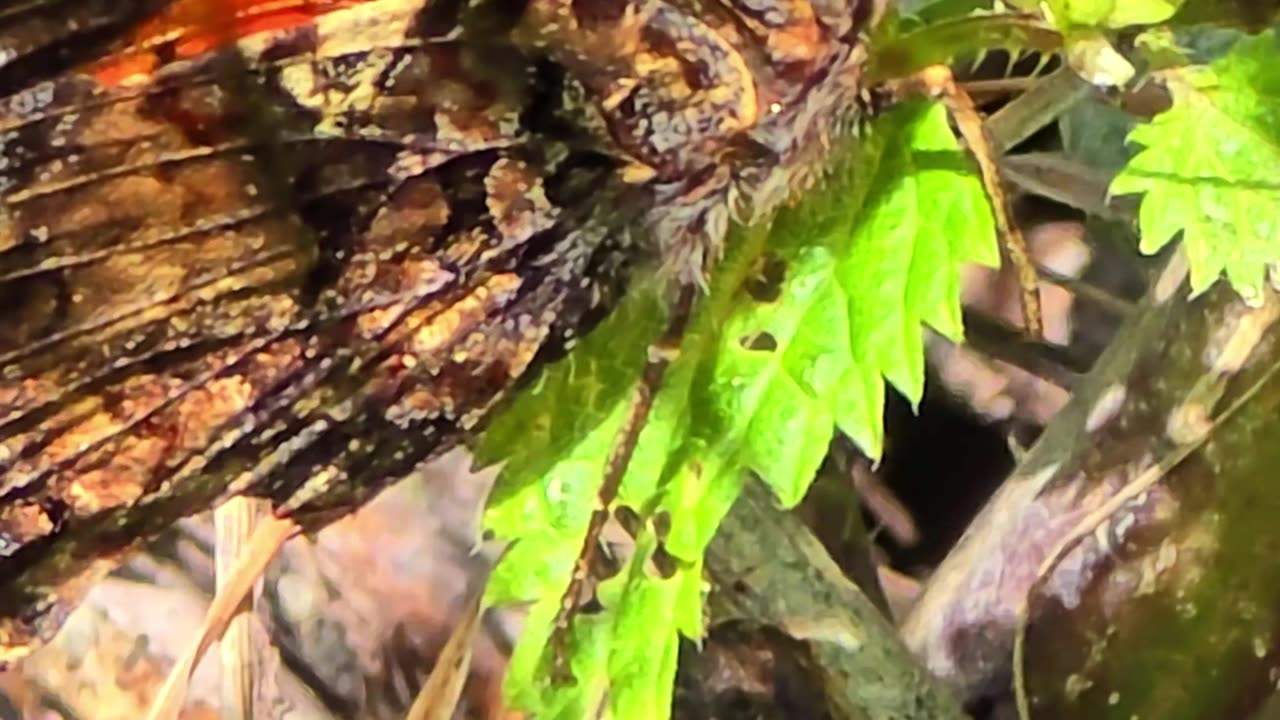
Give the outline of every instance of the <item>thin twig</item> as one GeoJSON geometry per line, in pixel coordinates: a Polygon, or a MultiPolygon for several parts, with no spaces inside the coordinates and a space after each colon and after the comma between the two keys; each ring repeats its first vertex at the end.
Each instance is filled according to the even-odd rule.
{"type": "Polygon", "coordinates": [[[1094,284],[1082,279],[1065,275],[1043,265],[1037,265],[1042,280],[1067,290],[1078,298],[1092,303],[1120,318],[1126,318],[1138,310],[1137,304],[1114,294],[1094,284]]]}
{"type": "Polygon", "coordinates": [[[973,101],[957,84],[949,67],[942,65],[929,67],[908,78],[887,84],[891,94],[900,98],[919,96],[941,99],[947,107],[978,166],[984,187],[988,195],[1001,242],[1017,272],[1026,334],[1035,339],[1043,338],[1043,315],[1038,292],[1038,277],[1024,237],[1013,215],[997,164],[998,152],[973,101]]]}
{"type": "Polygon", "coordinates": [[[1030,340],[1017,328],[985,314],[966,309],[963,314],[966,331],[966,344],[988,357],[1008,363],[1066,390],[1070,390],[1076,385],[1081,374],[1089,370],[1093,359],[1071,346],[1061,346],[1050,343],[1030,340]]]}

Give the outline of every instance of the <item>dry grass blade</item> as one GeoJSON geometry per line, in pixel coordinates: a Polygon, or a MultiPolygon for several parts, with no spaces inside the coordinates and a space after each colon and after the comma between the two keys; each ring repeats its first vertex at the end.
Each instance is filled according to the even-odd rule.
{"type": "Polygon", "coordinates": [[[430,675],[418,694],[405,720],[447,720],[453,716],[469,674],[475,637],[481,625],[480,620],[483,614],[483,586],[474,590],[464,615],[452,632],[440,654],[430,675]]]}
{"type": "MultiPolygon", "coordinates": [[[[260,578],[239,606],[219,644],[219,656],[221,668],[221,716],[228,720],[252,720],[255,716],[255,680],[264,670],[264,634],[257,632],[254,609],[262,592],[260,578]]],[[[217,592],[221,593],[231,580],[234,569],[250,540],[258,521],[270,507],[265,500],[241,496],[229,500],[215,511],[216,545],[215,559],[217,592]]]]}
{"type": "Polygon", "coordinates": [[[179,715],[191,673],[212,644],[222,636],[243,602],[284,543],[301,530],[293,520],[272,517],[261,523],[255,530],[225,584],[221,584],[209,608],[196,641],[172,669],[148,715],[148,720],[174,720],[179,715]]]}
{"type": "Polygon", "coordinates": [[[1003,157],[1000,162],[1002,174],[1012,186],[1025,193],[1044,197],[1104,219],[1137,222],[1136,205],[1131,196],[1112,197],[1108,190],[1113,174],[1071,159],[1061,152],[1028,152],[1003,157]]]}
{"type": "MultiPolygon", "coordinates": [[[[1044,77],[1031,82],[1020,95],[989,117],[986,124],[993,150],[997,156],[1003,155],[1013,147],[1029,138],[1036,132],[1057,120],[1063,113],[1095,91],[1093,86],[1079,77],[1069,68],[1063,67],[1044,77]]],[[[973,88],[966,84],[963,90],[972,94],[973,88]]]]}

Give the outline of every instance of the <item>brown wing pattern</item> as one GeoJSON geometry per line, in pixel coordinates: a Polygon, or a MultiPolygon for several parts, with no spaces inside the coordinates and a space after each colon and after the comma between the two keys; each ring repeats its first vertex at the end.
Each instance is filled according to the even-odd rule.
{"type": "Polygon", "coordinates": [[[0,102],[0,584],[0,660],[19,658],[60,624],[63,614],[116,557],[178,518],[242,492],[268,496],[281,512],[319,523],[354,507],[431,456],[458,442],[541,356],[555,352],[603,311],[624,279],[632,256],[627,209],[645,204],[618,176],[601,138],[562,120],[569,91],[559,70],[500,42],[479,42],[464,34],[513,22],[501,3],[484,11],[383,0],[336,11],[296,27],[252,35],[233,46],[164,64],[146,75],[107,81],[89,66],[33,81],[0,102]]]}

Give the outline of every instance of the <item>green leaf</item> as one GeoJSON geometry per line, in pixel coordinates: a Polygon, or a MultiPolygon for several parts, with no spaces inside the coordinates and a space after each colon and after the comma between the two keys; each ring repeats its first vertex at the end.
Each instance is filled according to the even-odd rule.
{"type": "Polygon", "coordinates": [[[1133,116],[1108,103],[1087,101],[1075,104],[1059,118],[1059,130],[1062,136],[1063,152],[1071,159],[1103,172],[1118,173],[1127,162],[1130,154],[1126,150],[1125,141],[1134,126],[1133,116]]]}
{"type": "Polygon", "coordinates": [[[1250,32],[1260,32],[1280,19],[1280,5],[1272,0],[1243,2],[1239,0],[1192,0],[1184,3],[1176,16],[1171,19],[1171,24],[1185,27],[1211,25],[1221,28],[1226,27],[1240,28],[1250,32]]]}
{"type": "Polygon", "coordinates": [[[900,23],[883,21],[873,37],[874,50],[864,70],[864,79],[869,83],[900,79],[932,65],[949,64],[959,58],[972,56],[976,49],[998,47],[1051,54],[1061,51],[1064,38],[1057,30],[1040,19],[1024,15],[1003,13],[994,15],[940,16],[930,15],[928,23],[922,26],[907,17],[900,23]]]}
{"type": "Polygon", "coordinates": [[[1170,18],[1183,4],[1186,0],[1014,0],[1012,4],[1026,11],[1035,11],[1045,7],[1056,25],[1062,28],[1081,27],[1118,28],[1136,25],[1147,25],[1160,23],[1170,18]]]}
{"type": "Polygon", "coordinates": [[[1280,264],[1280,73],[1276,65],[1280,45],[1275,31],[1240,41],[1232,50],[1206,68],[1187,68],[1160,73],[1174,96],[1172,108],[1130,132],[1129,140],[1144,147],[1111,184],[1112,194],[1145,193],[1140,212],[1141,250],[1156,253],[1181,231],[1191,268],[1192,290],[1201,292],[1224,274],[1245,298],[1260,298],[1267,270],[1280,264]]]}
{"type": "Polygon", "coordinates": [[[897,5],[898,11],[904,15],[911,16],[918,19],[926,24],[940,20],[967,16],[980,12],[988,12],[992,10],[993,0],[901,0],[897,5]]]}
{"type": "Polygon", "coordinates": [[[497,536],[516,540],[490,580],[487,600],[492,604],[535,602],[507,674],[509,700],[540,718],[579,717],[607,697],[613,717],[666,717],[680,633],[697,638],[702,632],[702,554],[750,469],[759,475],[787,507],[802,499],[837,427],[851,436],[873,457],[881,453],[885,379],[915,403],[924,386],[922,324],[957,340],[963,333],[959,303],[960,266],[966,262],[997,263],[993,225],[983,189],[954,141],[941,106],[916,104],[898,109],[875,122],[861,139],[841,142],[824,183],[763,226],[736,228],[653,407],[619,491],[616,506],[631,508],[643,521],[620,573],[597,588],[602,611],[576,620],[568,635],[576,684],[551,684],[550,626],[592,511],[607,455],[615,441],[649,341],[660,332],[662,314],[651,286],[632,293],[611,317],[492,424],[478,453],[482,461],[506,461],[486,514],[486,526],[497,536]],[[655,571],[654,557],[675,571],[665,578],[655,571]]]}
{"type": "Polygon", "coordinates": [[[1150,25],[1166,21],[1178,10],[1185,0],[1114,0],[1105,19],[1106,26],[1116,28],[1138,25],[1150,25]]]}

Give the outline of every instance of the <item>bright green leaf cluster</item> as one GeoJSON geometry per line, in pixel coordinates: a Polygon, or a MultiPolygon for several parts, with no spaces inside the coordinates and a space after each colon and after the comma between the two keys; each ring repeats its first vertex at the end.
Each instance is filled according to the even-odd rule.
{"type": "Polygon", "coordinates": [[[1147,26],[1166,21],[1176,13],[1185,0],[1011,0],[1013,5],[1027,11],[1040,11],[1063,35],[1067,64],[1081,77],[1098,87],[1119,87],[1128,84],[1136,74],[1136,69],[1112,44],[1113,30],[1133,26],[1147,26]]]}
{"type": "Polygon", "coordinates": [[[1011,4],[1027,11],[1046,10],[1057,26],[1064,28],[1078,27],[1119,28],[1136,25],[1148,25],[1163,22],[1171,17],[1186,0],[1012,0],[1011,4]]]}
{"type": "Polygon", "coordinates": [[[517,540],[489,582],[489,603],[533,602],[527,626],[513,657],[507,687],[512,702],[542,718],[580,718],[606,698],[616,717],[665,717],[669,709],[680,632],[694,638],[702,633],[702,553],[750,469],[759,475],[788,507],[801,499],[826,452],[834,427],[850,435],[873,457],[880,453],[885,378],[915,403],[923,391],[922,323],[954,339],[962,334],[959,304],[960,266],[966,262],[997,263],[993,226],[985,194],[955,142],[941,106],[913,105],[887,114],[840,153],[823,186],[780,213],[769,226],[736,229],[655,405],[621,487],[616,505],[631,508],[642,521],[620,572],[597,589],[602,612],[578,618],[569,637],[575,684],[557,687],[550,679],[549,627],[581,543],[604,467],[645,355],[645,344],[661,329],[661,306],[652,287],[633,292],[611,318],[491,425],[479,454],[484,461],[506,460],[485,521],[496,536],[517,540]],[[767,266],[785,276],[775,287],[762,277],[767,266]],[[675,574],[657,572],[658,553],[675,574]]]}
{"type": "MultiPolygon", "coordinates": [[[[525,631],[511,661],[507,687],[512,703],[542,718],[580,718],[606,703],[615,718],[665,717],[669,710],[680,637],[702,635],[702,554],[749,470],[759,475],[788,507],[802,498],[837,427],[875,458],[881,452],[886,380],[913,402],[920,401],[924,379],[922,324],[956,340],[963,334],[958,300],[961,264],[998,262],[987,198],[955,144],[941,107],[914,105],[887,114],[838,152],[824,184],[763,226],[736,229],[646,425],[614,506],[629,508],[639,525],[614,536],[620,571],[597,588],[600,611],[578,617],[568,638],[569,663],[577,682],[560,687],[552,680],[551,623],[578,552],[605,468],[650,342],[663,328],[664,287],[636,287],[606,322],[492,424],[478,453],[482,461],[506,463],[487,510],[486,525],[495,535],[516,541],[489,581],[489,604],[532,603],[525,631]]],[[[1163,71],[1176,99],[1172,109],[1129,136],[1145,148],[1116,180],[1113,192],[1146,192],[1142,210],[1143,250],[1154,251],[1183,230],[1197,290],[1225,272],[1246,295],[1259,292],[1267,268],[1280,262],[1280,74],[1270,68],[1280,49],[1273,34],[1246,41],[1206,71],[1163,71]]],[[[1059,26],[1105,28],[1162,21],[1178,8],[1177,1],[1049,0],[1059,26]]]]}
{"type": "Polygon", "coordinates": [[[1133,130],[1128,139],[1144,147],[1111,184],[1113,194],[1146,193],[1139,213],[1143,252],[1156,252],[1181,231],[1190,264],[1193,289],[1199,293],[1225,274],[1245,298],[1260,298],[1266,275],[1280,264],[1280,66],[1280,36],[1274,31],[1238,42],[1231,51],[1206,68],[1181,68],[1161,72],[1174,100],[1172,108],[1133,130]]]}

